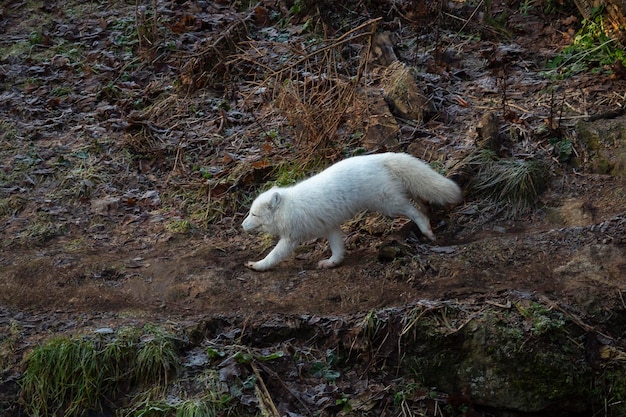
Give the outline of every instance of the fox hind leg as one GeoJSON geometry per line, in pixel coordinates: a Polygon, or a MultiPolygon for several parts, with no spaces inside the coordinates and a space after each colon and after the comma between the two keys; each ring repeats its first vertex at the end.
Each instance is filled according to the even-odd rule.
{"type": "Polygon", "coordinates": [[[429,218],[421,211],[408,201],[401,213],[402,214],[410,218],[414,222],[415,222],[422,233],[431,240],[433,241],[435,240],[435,236],[431,228],[429,218]]]}
{"type": "Polygon", "coordinates": [[[334,229],[328,233],[327,237],[331,251],[331,257],[327,259],[319,261],[317,265],[318,269],[323,269],[332,268],[337,266],[343,261],[345,254],[345,250],[344,237],[343,233],[340,228],[336,228],[338,229],[334,229]]]}
{"type": "Polygon", "coordinates": [[[390,192],[386,197],[377,202],[370,208],[380,212],[388,216],[393,217],[400,215],[410,218],[418,227],[422,233],[431,240],[434,241],[435,237],[430,225],[430,220],[426,214],[414,206],[411,200],[402,192],[390,192]]]}

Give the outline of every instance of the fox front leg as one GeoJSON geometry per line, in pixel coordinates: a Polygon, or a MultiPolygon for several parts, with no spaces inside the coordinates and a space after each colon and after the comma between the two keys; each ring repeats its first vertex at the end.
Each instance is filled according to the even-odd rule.
{"type": "Polygon", "coordinates": [[[245,264],[246,267],[258,271],[266,271],[285,259],[292,253],[297,245],[298,243],[286,238],[281,238],[277,244],[265,258],[259,261],[250,261],[245,264]]]}

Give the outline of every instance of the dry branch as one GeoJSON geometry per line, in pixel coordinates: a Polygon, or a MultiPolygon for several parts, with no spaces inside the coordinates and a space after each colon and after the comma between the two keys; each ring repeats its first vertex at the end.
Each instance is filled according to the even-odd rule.
{"type": "Polygon", "coordinates": [[[190,56],[183,57],[185,62],[180,70],[182,85],[188,88],[200,88],[209,85],[213,85],[217,83],[217,76],[225,73],[228,66],[224,64],[230,55],[235,52],[238,43],[242,41],[248,32],[247,25],[254,20],[257,8],[253,7],[247,15],[233,22],[224,30],[219,32],[219,36],[209,40],[202,50],[190,56]]]}
{"type": "MultiPolygon", "coordinates": [[[[267,91],[278,111],[285,116],[295,131],[295,145],[300,156],[306,158],[313,156],[328,156],[337,152],[333,139],[344,120],[346,112],[352,105],[367,65],[377,24],[381,18],[377,18],[364,23],[322,46],[315,45],[316,49],[309,48],[302,51],[282,44],[250,42],[247,51],[237,57],[237,61],[252,64],[266,74],[261,81],[253,81],[251,91],[267,91]],[[342,57],[342,49],[349,43],[362,45],[358,65],[352,65],[342,57]],[[271,62],[277,56],[287,57],[286,62],[275,70],[271,70],[271,62]]],[[[248,98],[253,97],[251,92],[248,98]]]]}

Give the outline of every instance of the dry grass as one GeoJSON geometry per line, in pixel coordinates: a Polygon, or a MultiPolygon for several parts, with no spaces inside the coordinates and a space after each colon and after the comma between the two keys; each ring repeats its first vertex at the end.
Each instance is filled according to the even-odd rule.
{"type": "MultiPolygon", "coordinates": [[[[286,43],[260,42],[251,43],[246,51],[236,58],[240,65],[252,63],[257,66],[258,72],[265,74],[261,80],[252,82],[251,91],[268,91],[277,112],[285,117],[295,132],[294,144],[299,158],[306,160],[310,157],[327,157],[338,154],[348,144],[336,142],[336,134],[345,121],[346,114],[353,104],[370,56],[372,42],[379,19],[374,19],[355,28],[336,39],[312,44],[303,49],[293,47],[286,43]],[[283,63],[278,70],[271,70],[271,64],[262,62],[265,58],[283,56],[283,63]],[[361,50],[354,56],[345,58],[345,49],[348,44],[361,44],[361,50]]],[[[273,113],[268,117],[276,117],[273,113]]]]}
{"type": "Polygon", "coordinates": [[[481,150],[470,155],[463,161],[463,165],[474,173],[467,187],[469,194],[477,198],[489,200],[502,208],[508,215],[513,216],[525,213],[535,206],[539,196],[544,190],[548,176],[548,170],[544,161],[540,158],[518,159],[498,159],[492,151],[481,150]]]}

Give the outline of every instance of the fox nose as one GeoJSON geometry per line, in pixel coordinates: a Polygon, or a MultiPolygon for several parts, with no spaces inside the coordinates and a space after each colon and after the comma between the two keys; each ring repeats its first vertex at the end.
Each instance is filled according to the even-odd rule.
{"type": "Polygon", "coordinates": [[[249,219],[249,215],[248,217],[246,217],[242,223],[242,227],[244,231],[252,231],[254,228],[249,219]]]}

